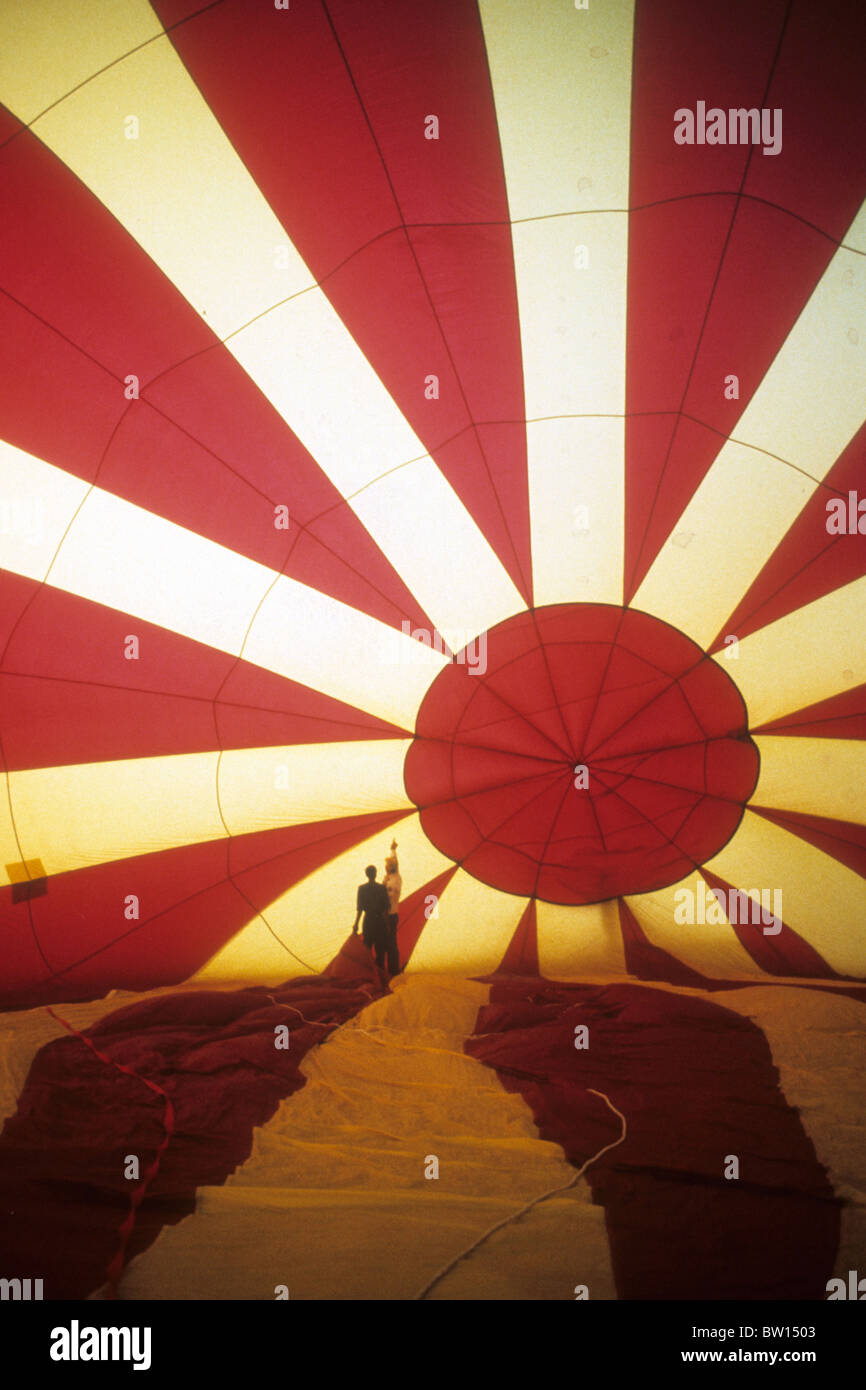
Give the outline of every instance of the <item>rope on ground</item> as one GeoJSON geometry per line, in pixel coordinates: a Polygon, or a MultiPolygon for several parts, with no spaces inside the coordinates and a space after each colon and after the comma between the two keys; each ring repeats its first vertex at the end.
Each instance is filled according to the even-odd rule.
{"type": "MultiPolygon", "coordinates": [[[[298,1015],[305,1025],[328,1029],[337,1029],[349,1021],[345,1019],[313,1020],[306,1018],[300,1009],[286,1001],[279,1000],[271,993],[266,991],[266,997],[277,1007],[284,1008],[298,1015]]],[[[367,986],[363,986],[358,990],[372,1001],[376,1002],[378,998],[385,997],[368,994],[367,986]]]]}
{"type": "Polygon", "coordinates": [[[302,1019],[303,1023],[309,1026],[325,1028],[331,1028],[339,1026],[342,1021],[336,1022],[334,1020],[326,1021],[311,1020],[306,1018],[303,1014],[300,1009],[284,1001],[277,1000],[270,992],[267,996],[278,1007],[284,1008],[296,1014],[302,1019]]]}
{"type": "Polygon", "coordinates": [[[478,1061],[463,1050],[441,1046],[433,1046],[428,1044],[399,1042],[394,1038],[394,1030],[384,1027],[379,1030],[387,1036],[383,1038],[372,1032],[355,1025],[351,1030],[353,1035],[359,1034],[369,1038],[379,1045],[407,1052],[420,1052],[454,1056],[464,1061],[478,1061]]]}
{"type": "Polygon", "coordinates": [[[587,1088],[588,1093],[598,1096],[605,1101],[609,1109],[619,1117],[622,1125],[622,1132],[619,1138],[606,1145],[584,1163],[575,1175],[568,1182],[542,1193],[510,1215],[495,1224],[483,1233],[469,1246],[450,1261],[429,1281],[415,1297],[415,1301],[424,1300],[432,1290],[456,1265],[469,1257],[485,1242],[498,1231],[519,1219],[548,1198],[568,1190],[576,1185],[590,1166],[598,1161],[605,1153],[621,1144],[627,1136],[627,1123],[625,1117],[605,1094],[592,1088],[587,1088]]]}

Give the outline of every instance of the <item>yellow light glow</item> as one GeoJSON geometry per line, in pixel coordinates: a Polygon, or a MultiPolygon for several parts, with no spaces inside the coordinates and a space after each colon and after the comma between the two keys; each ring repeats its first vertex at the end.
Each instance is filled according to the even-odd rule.
{"type": "Polygon", "coordinates": [[[738,889],[779,889],[782,894],[781,919],[811,945],[838,973],[862,976],[866,971],[866,934],[862,928],[866,917],[866,883],[858,874],[794,834],[747,810],[734,839],[705,866],[738,889]]]}
{"type": "Polygon", "coordinates": [[[353,608],[98,488],[90,488],[57,468],[7,445],[0,452],[3,485],[22,515],[40,517],[41,532],[32,544],[26,533],[5,538],[0,554],[4,567],[230,653],[407,728],[413,728],[417,709],[432,680],[448,661],[442,654],[353,608]]]}
{"type": "MultiPolygon", "coordinates": [[[[187,72],[169,38],[164,36],[135,52],[72,93],[33,125],[34,132],[82,181],[129,232],[221,339],[282,300],[314,285],[314,278],[287,240],[285,233],[187,72]],[[126,139],[123,122],[130,112],[139,118],[138,139],[126,139]],[[275,248],[284,246],[288,269],[280,268],[275,248]]],[[[55,29],[51,63],[83,26],[76,9],[69,7],[55,29]]],[[[20,52],[26,62],[26,35],[20,52]]]]}
{"type": "Polygon", "coordinates": [[[626,974],[625,956],[617,902],[613,901],[583,906],[563,906],[539,901],[536,905],[539,968],[542,976],[553,979],[595,974],[616,976],[626,974]]]}
{"type": "Polygon", "coordinates": [[[0,90],[3,102],[27,125],[39,114],[96,73],[162,33],[162,26],[148,0],[77,0],[73,8],[64,0],[5,0],[0,9],[0,90]]]}
{"type": "Polygon", "coordinates": [[[25,855],[10,852],[15,843],[4,800],[2,846],[4,864],[23,857],[41,859],[49,875],[224,837],[373,811],[395,811],[410,805],[403,789],[402,767],[408,741],[395,740],[246,749],[25,770],[7,774],[12,812],[25,855]]]}
{"type": "Polygon", "coordinates": [[[760,968],[740,943],[734,930],[727,920],[720,923],[701,923],[697,920],[701,896],[715,908],[718,903],[700,874],[694,873],[680,882],[654,892],[625,899],[651,944],[663,949],[695,970],[707,976],[726,979],[746,979],[764,976],[760,968]],[[676,896],[682,890],[688,890],[694,905],[695,923],[677,922],[674,914],[686,901],[676,896]]]}
{"type": "MultiPolygon", "coordinates": [[[[147,45],[86,83],[34,124],[35,133],[109,209],[220,338],[338,488],[439,629],[480,632],[523,608],[519,593],[471,516],[432,460],[323,293],[234,150],[166,36],[147,45]],[[138,139],[124,138],[124,119],[132,111],[140,122],[138,139]]],[[[77,7],[65,7],[47,32],[36,21],[39,60],[53,62],[82,27],[77,7]]],[[[20,23],[13,34],[17,61],[28,67],[29,30],[20,23]]],[[[15,111],[16,83],[0,92],[15,111]]]]}
{"type": "Polygon", "coordinates": [[[492,972],[497,968],[527,905],[527,899],[498,891],[459,869],[440,896],[435,915],[431,915],[409,962],[408,970],[474,975],[492,972]]]}
{"type": "Polygon", "coordinates": [[[634,4],[629,0],[613,5],[593,5],[584,13],[566,5],[527,6],[523,0],[482,0],[479,6],[489,64],[512,221],[594,209],[628,208],[634,4]]]}
{"type": "Polygon", "coordinates": [[[404,899],[452,864],[432,846],[421,828],[418,815],[403,819],[392,829],[386,828],[332,860],[286,891],[236,934],[193,978],[201,980],[253,980],[274,985],[301,968],[288,953],[296,952],[306,967],[318,971],[324,969],[345,942],[354,921],[357,887],[364,882],[365,865],[375,862],[383,878],[383,859],[392,838],[397,838],[404,899]]]}
{"type": "Polygon", "coordinates": [[[66,531],[88,491],[88,484],[81,479],[48,465],[5,441],[0,440],[0,566],[9,571],[40,582],[44,579],[66,531]]]}
{"type": "Polygon", "coordinates": [[[752,729],[866,682],[866,578],[841,587],[739,641],[737,661],[727,660],[723,651],[714,658],[735,681],[746,702],[752,729]]]}
{"type": "Polygon", "coordinates": [[[751,800],[756,805],[866,824],[866,802],[862,793],[866,782],[866,744],[849,740],[821,738],[757,736],[755,740],[761,756],[760,779],[751,800]]]}
{"type": "Polygon", "coordinates": [[[537,604],[567,601],[621,602],[622,596],[624,488],[625,339],[633,4],[595,7],[578,15],[564,6],[530,7],[517,0],[483,1],[480,6],[497,115],[512,228],[525,387],[534,594],[537,604]]]}

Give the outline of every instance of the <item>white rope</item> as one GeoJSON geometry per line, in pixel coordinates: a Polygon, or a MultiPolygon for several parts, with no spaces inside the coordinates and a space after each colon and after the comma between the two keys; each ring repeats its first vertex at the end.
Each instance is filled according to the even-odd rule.
{"type": "Polygon", "coordinates": [[[296,1014],[302,1019],[303,1023],[309,1026],[324,1028],[338,1028],[343,1026],[343,1020],[333,1021],[323,1021],[307,1019],[303,1014],[300,1009],[284,1001],[280,1001],[274,998],[273,993],[266,996],[278,1007],[287,1009],[296,1014]]]}
{"type": "Polygon", "coordinates": [[[619,1138],[605,1146],[583,1164],[579,1171],[566,1183],[543,1193],[488,1229],[474,1242],[445,1265],[422,1289],[415,1297],[415,1301],[423,1300],[436,1285],[459,1263],[471,1255],[487,1240],[494,1234],[527,1213],[547,1198],[570,1189],[580,1180],[590,1166],[594,1163],[605,1153],[621,1144],[627,1136],[627,1123],[625,1117],[613,1104],[605,1094],[591,1088],[587,1088],[588,1093],[599,1096],[620,1119],[622,1124],[622,1132],[619,1138]]]}

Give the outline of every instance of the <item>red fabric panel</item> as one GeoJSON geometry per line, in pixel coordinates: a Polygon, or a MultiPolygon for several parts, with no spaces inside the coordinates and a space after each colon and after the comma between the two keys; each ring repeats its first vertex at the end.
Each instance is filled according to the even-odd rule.
{"type": "MultiPolygon", "coordinates": [[[[815,491],[730,618],[724,631],[743,637],[842,586],[863,577],[866,572],[866,536],[856,529],[840,535],[827,533],[827,502],[840,498],[845,502],[846,526],[849,522],[849,492],[856,492],[858,501],[866,498],[866,427],[860,427],[823,482],[815,491]]],[[[713,650],[723,645],[723,632],[713,645],[713,650]]]]}
{"type": "Polygon", "coordinates": [[[299,1066],[308,1051],[382,992],[371,971],[358,971],[353,979],[301,978],[274,988],[167,996],[134,1004],[111,1014],[86,1032],[106,1062],[77,1038],[63,1038],[40,1049],[13,1115],[0,1134],[0,1202],[7,1216],[3,1258],[9,1277],[26,1277],[37,1267],[43,1276],[45,1299],[82,1299],[102,1285],[122,1246],[121,1223],[128,1222],[132,1185],[123,1175],[125,1154],[137,1154],[143,1173],[159,1153],[160,1162],[137,1205],[125,1247],[127,1261],[148,1248],[162,1230],[194,1212],[196,1189],[205,1185],[220,1185],[251,1153],[254,1128],[268,1123],[282,1100],[305,1084],[299,1066]],[[275,1049],[275,1027],[285,1023],[291,1032],[289,1049],[275,1049]],[[166,1146],[163,1095],[170,1101],[175,1123],[166,1146]],[[122,1074],[113,1063],[127,1067],[134,1075],[122,1074]]]}
{"type": "MultiPolygon", "coordinates": [[[[811,979],[829,978],[834,979],[855,977],[840,977],[815,949],[781,919],[781,930],[775,934],[765,934],[763,920],[757,924],[751,921],[752,911],[749,907],[749,921],[744,923],[740,921],[731,923],[739,942],[766,974],[811,979]]],[[[701,873],[710,887],[720,889],[730,906],[729,892],[735,886],[702,867],[701,873]]]]}
{"type": "Polygon", "coordinates": [[[0,149],[26,129],[24,125],[4,106],[0,103],[0,149]]]}
{"type": "MultiPolygon", "coordinates": [[[[408,237],[451,353],[455,356],[461,389],[470,414],[475,422],[513,422],[515,407],[523,415],[523,385],[521,349],[510,227],[504,223],[444,224],[438,217],[435,225],[411,226],[408,237]]],[[[516,525],[526,507],[525,438],[522,452],[516,432],[509,438],[508,453],[503,458],[490,449],[488,455],[499,486],[508,487],[519,482],[524,490],[520,505],[508,511],[509,520],[516,525]]]]}
{"type": "Polygon", "coordinates": [[[849,822],[789,811],[782,811],[754,805],[749,809],[775,824],[796,834],[845,865],[862,877],[866,879],[866,826],[849,822]]]}
{"type": "MultiPolygon", "coordinates": [[[[635,578],[644,556],[656,553],[666,538],[664,526],[660,523],[654,525],[655,503],[664,477],[668,476],[664,469],[664,460],[668,457],[678,430],[678,418],[673,410],[663,411],[648,406],[648,413],[640,414],[633,405],[632,391],[639,391],[646,374],[627,367],[627,400],[629,412],[625,421],[625,457],[627,464],[625,473],[624,596],[630,602],[635,592],[635,578]],[[641,468],[630,464],[639,458],[643,460],[641,468]]],[[[642,316],[636,307],[633,313],[630,308],[628,343],[638,341],[642,316]]],[[[650,288],[655,282],[647,276],[646,281],[630,268],[629,273],[635,280],[635,294],[640,293],[640,285],[645,284],[650,288]]],[[[639,254],[639,248],[633,251],[630,243],[629,266],[639,254]]],[[[682,496],[688,498],[688,482],[681,485],[682,496]]],[[[653,356],[647,351],[642,361],[649,365],[653,356]]],[[[646,390],[646,399],[653,400],[653,391],[646,390]]],[[[688,428],[690,422],[682,422],[679,428],[688,428]]],[[[675,481],[675,470],[669,470],[675,481]]],[[[631,221],[639,214],[632,212],[631,221]]]]}
{"type": "Polygon", "coordinates": [[[682,415],[673,420],[666,414],[658,425],[650,430],[645,419],[627,420],[626,485],[626,598],[631,601],[642,579],[670,535],[678,533],[677,521],[725,442],[721,435],[700,422],[682,415]]]}
{"type": "Polygon", "coordinates": [[[524,978],[540,975],[537,936],[537,908],[535,899],[531,899],[527,905],[495,975],[516,975],[524,978]]]}
{"type": "Polygon", "coordinates": [[[158,8],[160,21],[166,30],[183,23],[200,12],[204,7],[200,0],[162,0],[158,8]]]}
{"type": "Polygon", "coordinates": [[[345,980],[356,979],[359,973],[369,970],[372,957],[371,953],[365,945],[359,930],[358,934],[349,934],[336,955],[322,973],[322,978],[345,980]]]}
{"type": "MultiPolygon", "coordinates": [[[[102,457],[129,403],[124,400],[122,383],[13,298],[5,285],[0,292],[0,368],[4,381],[16,383],[14,393],[5,392],[0,405],[0,429],[5,440],[92,483],[102,457]]],[[[7,254],[2,235],[10,219],[0,225],[0,254],[7,254]]],[[[24,204],[16,203],[16,218],[24,218],[24,204]]],[[[0,153],[0,172],[7,155],[0,153]]]]}
{"type": "MultiPolygon", "coordinates": [[[[511,235],[508,225],[448,226],[412,227],[410,240],[459,379],[460,396],[473,423],[471,433],[463,436],[465,456],[444,443],[433,453],[436,461],[481,528],[529,606],[532,602],[531,550],[522,359],[511,235]]],[[[440,401],[445,395],[440,381],[440,401]]]]}
{"type": "MultiPolygon", "coordinates": [[[[0,676],[0,696],[4,711],[3,749],[9,770],[224,750],[400,736],[393,728],[371,728],[362,715],[353,720],[347,706],[344,719],[338,702],[321,697],[320,713],[315,713],[314,692],[296,686],[295,702],[301,711],[306,704],[311,712],[291,714],[257,709],[227,707],[204,700],[108,689],[81,682],[0,676]]],[[[292,701],[292,691],[284,693],[283,700],[292,701]]]]}
{"type": "MultiPolygon", "coordinates": [[[[318,280],[322,280],[358,250],[400,223],[393,194],[323,5],[299,2],[286,14],[270,5],[250,5],[244,0],[227,0],[208,8],[170,35],[178,54],[258,187],[318,280]]],[[[164,0],[158,0],[153,9],[163,18],[164,0]]]]}
{"type": "Polygon", "coordinates": [[[735,831],[757,779],[758,755],[747,735],[745,706],[734,684],[687,637],[651,616],[611,605],[554,605],[507,620],[487,634],[485,673],[454,663],[436,678],[422,703],[405,766],[406,791],[421,811],[423,828],[440,850],[498,890],[564,903],[587,903],[654,889],[676,881],[723,846],[735,831]],[[586,767],[588,782],[581,787],[574,776],[578,767],[586,767]]]}
{"type": "Polygon", "coordinates": [[[693,988],[712,990],[736,987],[730,982],[709,979],[663,949],[650,943],[631,910],[623,899],[618,899],[620,927],[622,932],[627,973],[641,980],[665,983],[693,988]]]}
{"type": "Polygon", "coordinates": [[[708,28],[689,0],[641,0],[636,11],[630,190],[627,412],[683,410],[671,444],[661,423],[629,419],[627,427],[626,590],[633,594],[727,435],[735,432],[737,423],[847,229],[866,192],[866,115],[856,94],[863,83],[864,15],[841,0],[816,13],[778,1],[757,7],[744,0],[727,5],[708,28]],[[782,152],[770,157],[749,145],[675,145],[673,111],[696,107],[697,100],[724,108],[782,108],[782,152]],[[739,400],[724,400],[724,377],[739,376],[739,400]],[[825,153],[843,138],[851,157],[828,160],[825,153]],[[833,56],[844,53],[844,79],[840,81],[833,56]]]}
{"type": "MultiPolygon", "coordinates": [[[[733,207],[733,197],[740,185],[749,149],[733,146],[708,147],[675,145],[673,112],[700,99],[736,106],[760,105],[784,12],[783,0],[776,0],[759,12],[745,0],[736,0],[706,26],[688,0],[644,0],[636,7],[633,59],[627,332],[627,413],[680,409],[733,207]]],[[[667,465],[671,440],[666,428],[628,419],[626,434],[626,597],[633,594],[682,507],[672,498],[655,519],[656,491],[668,470],[678,479],[679,471],[667,465]],[[650,524],[654,535],[644,539],[650,524]]],[[[712,458],[696,468],[690,457],[687,473],[677,488],[689,496],[712,458]]]]}
{"type": "MultiPolygon", "coordinates": [[[[808,300],[835,251],[836,244],[775,207],[744,200],[736,208],[726,199],[730,237],[712,266],[719,271],[711,301],[704,295],[701,307],[707,306],[707,314],[683,406],[683,411],[724,435],[738,435],[736,424],[808,300]],[[739,400],[729,401],[724,398],[724,378],[730,371],[739,377],[739,400]]],[[[848,225],[843,218],[835,224],[839,239],[848,225]]],[[[850,189],[843,175],[840,190],[847,199],[850,189]]],[[[773,159],[758,155],[761,164],[773,163],[773,159]]]]}
{"type": "Polygon", "coordinates": [[[99,485],[234,550],[397,627],[404,617],[424,613],[339,493],[229,353],[221,348],[192,360],[146,388],[146,396],[125,417],[99,474],[99,485]],[[275,528],[275,505],[289,507],[290,529],[275,528]],[[175,460],[171,467],[153,469],[153,457],[175,460]]]}
{"type": "Polygon", "coordinates": [[[61,337],[78,346],[80,358],[100,363],[106,384],[113,388],[118,414],[124,408],[123,377],[134,371],[144,383],[178,362],[214,346],[214,334],[139,246],[71,171],[29,131],[5,146],[1,158],[7,204],[16,214],[0,223],[0,247],[4,268],[3,288],[61,337]]]}
{"type": "Polygon", "coordinates": [[[525,425],[518,431],[509,423],[482,430],[470,427],[432,451],[434,460],[456,493],[481,526],[486,538],[501,560],[525,600],[531,602],[531,564],[529,543],[528,490],[525,469],[514,462],[515,453],[525,450],[525,425]]]}
{"type": "Polygon", "coordinates": [[[100,203],[39,141],[27,133],[0,152],[7,198],[16,215],[0,225],[0,257],[5,269],[0,301],[0,371],[17,385],[0,406],[0,430],[7,441],[138,505],[398,626],[404,617],[430,625],[400,579],[307,451],[201,319],[100,203]],[[125,401],[123,382],[130,372],[140,377],[141,400],[125,401]],[[289,506],[291,530],[274,529],[274,506],[289,506]],[[311,529],[298,564],[293,555],[303,527],[311,529]],[[329,521],[320,537],[316,521],[326,513],[329,521]]]}
{"type": "Polygon", "coordinates": [[[125,1220],[119,1229],[120,1243],[107,1270],[110,1298],[116,1297],[116,1287],[126,1260],[128,1242],[133,1230],[138,1209],[157,1174],[163,1157],[174,1134],[175,1126],[174,1108],[167,1092],[157,1083],[142,1076],[132,1068],[114,1061],[82,1033],[48,1007],[47,1012],[63,1025],[71,1035],[83,1042],[100,1062],[115,1069],[119,1074],[137,1079],[154,1095],[161,1097],[163,1104],[162,1128],[163,1133],[152,1160],[130,1193],[130,1209],[125,1220]]]}
{"type": "MultiPolygon", "coordinates": [[[[671,203],[632,214],[629,271],[629,356],[638,364],[628,376],[636,394],[628,410],[683,409],[671,442],[662,453],[629,452],[629,499],[636,504],[648,491],[648,477],[656,480],[650,513],[641,518],[636,508],[627,532],[629,593],[633,594],[730,433],[738,437],[737,423],[828,264],[836,247],[817,233],[774,208],[741,202],[734,217],[734,199],[718,198],[705,203],[671,203]],[[725,379],[731,372],[739,377],[739,399],[725,399],[725,379]]],[[[638,433],[633,444],[644,443],[638,433]]]]}
{"type": "MultiPolygon", "coordinates": [[[[495,1068],[505,1089],[519,1093],[529,1105],[542,1138],[560,1144],[576,1168],[621,1135],[621,1122],[589,1088],[605,1093],[627,1119],[627,1140],[591,1165],[586,1174],[595,1202],[603,1206],[618,1297],[626,1299],[823,1299],[839,1241],[840,1207],[796,1111],[784,1100],[766,1038],[753,1023],[705,999],[674,995],[636,985],[584,986],[501,979],[492,983],[490,1004],[482,1009],[465,1051],[495,1068]],[[740,1157],[739,1181],[723,1178],[728,1154],[740,1157]],[[589,1048],[573,1048],[575,1025],[589,1027],[589,1048]]],[[[575,1251],[575,1281],[580,1279],[580,1251],[575,1251]]]]}
{"type": "MultiPolygon", "coordinates": [[[[635,208],[629,218],[628,365],[629,412],[677,412],[681,407],[720,257],[723,251],[735,201],[732,195],[709,197],[705,196],[635,208]]],[[[672,111],[667,113],[666,140],[672,144],[672,111]]],[[[659,443],[668,444],[667,431],[662,431],[659,443]]],[[[640,482],[640,471],[635,468],[635,483],[640,482]]],[[[672,146],[678,157],[681,147],[672,146]]],[[[633,168],[633,180],[640,172],[633,168]]]]}
{"type": "Polygon", "coordinates": [[[854,688],[769,722],[752,731],[753,733],[782,734],[786,736],[821,737],[859,740],[866,737],[866,684],[854,688]]]}
{"type": "Polygon", "coordinates": [[[689,0],[639,0],[635,17],[630,180],[632,208],[673,198],[737,190],[745,168],[751,147],[733,145],[712,147],[713,160],[707,159],[711,146],[677,146],[673,140],[673,112],[679,107],[695,107],[696,100],[733,107],[761,106],[787,7],[786,0],[770,0],[758,8],[747,0],[733,0],[713,15],[711,25],[689,0]]]}
{"type": "MultiPolygon", "coordinates": [[[[45,982],[49,980],[50,965],[41,950],[30,919],[30,909],[36,899],[13,904],[11,888],[0,889],[0,921],[4,935],[4,953],[2,967],[3,992],[0,996],[0,1009],[7,1010],[30,1007],[47,999],[60,997],[62,991],[53,989],[45,982]]],[[[76,997],[74,991],[66,991],[68,997],[76,997]]],[[[96,994],[106,992],[108,985],[96,994]]]]}
{"type": "MultiPolygon", "coordinates": [[[[43,1002],[99,998],[111,988],[143,990],[184,981],[197,970],[274,899],[315,870],[376,832],[394,824],[395,814],[378,813],[262,832],[137,856],[49,877],[45,894],[14,904],[12,887],[0,888],[0,925],[5,945],[0,971],[0,1009],[25,1008],[43,1002]],[[127,896],[138,897],[139,920],[125,918],[127,896]]],[[[303,939],[285,942],[287,972],[305,963],[303,939]]],[[[346,904],[347,918],[355,905],[346,904]]]]}
{"type": "Polygon", "coordinates": [[[860,206],[866,186],[866,110],[859,96],[866,70],[866,8],[849,0],[828,0],[819,7],[796,4],[790,7],[784,39],[765,105],[784,109],[784,144],[779,156],[752,158],[745,190],[754,197],[782,204],[835,239],[842,239],[860,206]]]}
{"type": "MultiPolygon", "coordinates": [[[[439,898],[456,873],[459,866],[455,864],[436,876],[421,888],[410,894],[398,904],[397,946],[401,967],[405,968],[423,931],[427,928],[431,918],[435,921],[438,905],[429,901],[430,897],[439,898]]],[[[435,931],[435,925],[428,929],[435,931]]]]}
{"type": "MultiPolygon", "coordinates": [[[[343,0],[328,7],[308,4],[285,13],[227,0],[171,33],[179,54],[264,196],[388,390],[431,453],[473,421],[520,420],[524,414],[519,334],[510,231],[495,112],[477,6],[469,0],[446,0],[430,10],[408,0],[343,0]],[[423,138],[426,115],[438,114],[443,124],[438,141],[423,138]],[[439,400],[425,399],[425,377],[439,376],[439,400]],[[322,93],[327,91],[327,119],[322,119],[322,93]]],[[[528,599],[529,531],[525,438],[511,433],[507,452],[485,452],[486,489],[482,493],[457,468],[448,477],[528,599]]],[[[467,446],[477,454],[480,437],[472,430],[467,446]]]]}
{"type": "Polygon", "coordinates": [[[332,698],[209,647],[123,613],[0,570],[0,609],[18,625],[6,629],[7,642],[0,664],[0,697],[4,711],[2,749],[9,770],[247,747],[400,737],[407,732],[332,698]],[[139,638],[139,659],[124,658],[125,640],[130,634],[139,638]]]}
{"type": "Polygon", "coordinates": [[[442,332],[431,309],[427,288],[418,271],[418,263],[405,229],[401,226],[362,248],[328,276],[324,289],[343,322],[353,329],[353,335],[411,422],[423,423],[425,444],[436,447],[468,427],[470,420],[442,332]],[[439,378],[439,400],[425,398],[426,378],[431,372],[439,378]]]}
{"type": "Polygon", "coordinates": [[[489,79],[483,33],[476,5],[469,0],[444,0],[433,9],[417,5],[413,0],[329,0],[328,10],[382,154],[407,224],[441,221],[508,221],[507,202],[499,153],[498,130],[489,79]],[[417,143],[428,113],[440,115],[440,140],[417,143]]]}

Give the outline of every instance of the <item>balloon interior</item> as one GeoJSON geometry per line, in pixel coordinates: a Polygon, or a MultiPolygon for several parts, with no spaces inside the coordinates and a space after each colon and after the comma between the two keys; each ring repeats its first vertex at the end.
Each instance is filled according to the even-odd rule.
{"type": "Polygon", "coordinates": [[[0,1053],[0,1279],[12,1299],[821,1300],[847,1296],[866,1272],[866,1167],[861,1075],[866,1053],[866,521],[866,8],[849,2],[695,5],[689,0],[292,0],[80,0],[75,5],[9,0],[0,8],[0,772],[0,1053]]]}

